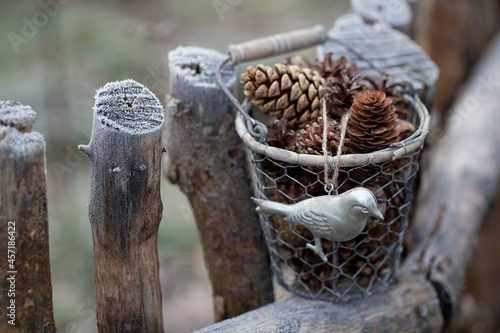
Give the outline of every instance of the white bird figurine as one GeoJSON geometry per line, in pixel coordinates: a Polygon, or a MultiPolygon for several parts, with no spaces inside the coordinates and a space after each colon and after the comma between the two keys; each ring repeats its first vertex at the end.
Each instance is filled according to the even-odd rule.
{"type": "Polygon", "coordinates": [[[256,211],[260,213],[277,214],[284,215],[284,220],[292,224],[302,225],[310,230],[314,237],[315,242],[314,246],[308,243],[306,246],[316,252],[325,263],[328,260],[322,249],[321,238],[337,242],[341,242],[351,240],[360,234],[365,227],[369,216],[382,220],[384,219],[374,195],[369,189],[358,187],[337,195],[325,195],[304,200],[290,205],[267,200],[263,200],[251,198],[257,205],[256,211]]]}

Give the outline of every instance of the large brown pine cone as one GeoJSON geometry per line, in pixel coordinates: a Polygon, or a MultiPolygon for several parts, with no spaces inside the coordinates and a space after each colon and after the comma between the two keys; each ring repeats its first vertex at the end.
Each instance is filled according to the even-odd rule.
{"type": "Polygon", "coordinates": [[[349,123],[350,125],[347,132],[349,136],[349,148],[352,153],[367,153],[386,148],[392,143],[396,142],[398,137],[397,124],[397,117],[396,110],[390,98],[388,98],[384,92],[375,90],[361,92],[358,96],[354,97],[354,102],[350,109],[351,118],[349,123]]]}
{"type": "MultiPolygon", "coordinates": [[[[354,98],[354,102],[349,111],[351,115],[347,132],[350,140],[346,143],[349,153],[368,153],[386,148],[391,144],[398,141],[398,124],[396,110],[390,98],[386,97],[385,92],[374,90],[364,91],[354,98]]],[[[388,179],[395,166],[394,162],[390,162],[382,165],[369,165],[359,168],[354,168],[350,173],[351,178],[358,182],[367,184],[380,183],[388,179]]]]}
{"type": "Polygon", "coordinates": [[[276,64],[274,67],[259,65],[255,68],[249,66],[246,73],[242,74],[241,80],[244,85],[244,94],[249,97],[253,98],[253,103],[260,108],[263,112],[280,119],[284,118],[288,120],[287,126],[292,129],[303,128],[309,123],[317,119],[321,112],[321,100],[323,96],[325,81],[317,72],[307,68],[303,68],[293,65],[276,64]]]}

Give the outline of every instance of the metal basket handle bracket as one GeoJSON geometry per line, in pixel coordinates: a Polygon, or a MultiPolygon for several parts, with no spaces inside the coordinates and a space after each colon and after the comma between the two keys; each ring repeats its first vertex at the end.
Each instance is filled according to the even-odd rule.
{"type": "Polygon", "coordinates": [[[273,35],[256,39],[242,43],[229,45],[228,51],[234,66],[242,62],[255,60],[289,52],[309,47],[326,42],[327,38],[327,34],[324,28],[317,24],[316,26],[273,35]]]}

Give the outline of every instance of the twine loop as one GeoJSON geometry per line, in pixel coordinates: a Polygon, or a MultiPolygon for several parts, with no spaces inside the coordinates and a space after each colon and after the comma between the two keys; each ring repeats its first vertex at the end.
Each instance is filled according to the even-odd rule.
{"type": "Polygon", "coordinates": [[[345,140],[347,130],[347,126],[350,118],[350,113],[346,112],[341,119],[341,135],[336,154],[334,164],[334,170],[333,175],[330,181],[329,175],[330,167],[329,162],[329,158],[327,150],[328,128],[326,101],[323,99],[322,107],[323,125],[323,138],[322,147],[324,158],[324,168],[325,190],[329,195],[336,186],[339,174],[340,164],[340,156],[341,156],[345,140]]]}

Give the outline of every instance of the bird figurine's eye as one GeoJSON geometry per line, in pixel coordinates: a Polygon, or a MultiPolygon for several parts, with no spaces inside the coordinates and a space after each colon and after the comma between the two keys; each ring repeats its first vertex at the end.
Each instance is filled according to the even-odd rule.
{"type": "Polygon", "coordinates": [[[366,214],[369,213],[368,209],[363,207],[361,208],[361,212],[366,213],[366,214]]]}

